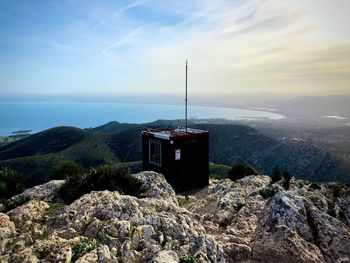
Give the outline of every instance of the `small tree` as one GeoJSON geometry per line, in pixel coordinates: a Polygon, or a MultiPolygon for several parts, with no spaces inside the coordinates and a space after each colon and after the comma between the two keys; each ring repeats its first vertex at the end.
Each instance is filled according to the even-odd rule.
{"type": "Polygon", "coordinates": [[[112,168],[106,165],[100,167],[96,169],[92,168],[87,172],[83,174],[75,174],[67,177],[66,181],[59,190],[59,194],[62,199],[66,202],[71,202],[77,199],[84,194],[94,191],[110,190],[111,191],[118,191],[124,194],[137,196],[141,196],[144,191],[143,184],[140,180],[130,174],[130,173],[126,166],[122,165],[117,166],[112,168]]]}
{"type": "Polygon", "coordinates": [[[247,165],[242,163],[239,163],[231,168],[231,169],[228,173],[228,178],[232,180],[233,181],[237,180],[249,175],[256,175],[258,174],[254,169],[247,165]]]}
{"type": "Polygon", "coordinates": [[[273,172],[271,178],[272,179],[271,183],[274,183],[280,181],[282,179],[282,175],[280,169],[277,167],[276,166],[273,170],[273,172]]]}
{"type": "Polygon", "coordinates": [[[288,190],[290,187],[290,182],[292,178],[292,177],[288,171],[284,171],[283,174],[283,188],[284,186],[285,190],[288,190]]]}
{"type": "Polygon", "coordinates": [[[343,184],[342,186],[342,184],[337,182],[333,187],[333,198],[336,199],[340,197],[341,197],[342,193],[343,184]]]}

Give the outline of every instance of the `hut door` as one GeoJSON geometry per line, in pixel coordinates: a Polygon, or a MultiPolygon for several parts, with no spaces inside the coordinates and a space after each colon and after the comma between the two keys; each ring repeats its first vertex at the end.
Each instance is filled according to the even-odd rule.
{"type": "Polygon", "coordinates": [[[194,185],[197,183],[193,181],[196,176],[196,167],[197,169],[196,156],[197,151],[196,148],[198,147],[198,143],[195,141],[191,141],[189,142],[185,142],[183,145],[182,150],[183,148],[182,155],[182,181],[183,181],[185,185],[183,186],[186,188],[189,186],[194,185]]]}

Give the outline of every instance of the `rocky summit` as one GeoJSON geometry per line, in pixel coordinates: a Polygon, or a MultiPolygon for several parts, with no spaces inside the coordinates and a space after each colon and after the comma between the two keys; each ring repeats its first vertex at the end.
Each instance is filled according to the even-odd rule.
{"type": "Polygon", "coordinates": [[[144,184],[147,193],[141,198],[120,194],[119,192],[105,191],[93,192],[84,195],[69,205],[60,204],[55,194],[64,181],[55,181],[27,190],[19,196],[26,197],[29,201],[5,213],[0,213],[0,262],[165,262],[311,262],[350,262],[350,205],[349,188],[335,184],[316,184],[292,179],[287,191],[281,182],[272,183],[270,177],[258,175],[245,177],[236,181],[226,180],[212,180],[207,188],[184,195],[177,195],[161,174],[153,172],[143,172],[132,176],[138,177],[144,184]]]}

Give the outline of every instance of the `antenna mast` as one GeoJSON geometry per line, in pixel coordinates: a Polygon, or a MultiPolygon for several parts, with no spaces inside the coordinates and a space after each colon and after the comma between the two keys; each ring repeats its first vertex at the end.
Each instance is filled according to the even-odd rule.
{"type": "Polygon", "coordinates": [[[186,73],[185,77],[186,75],[185,80],[185,131],[187,134],[187,105],[188,101],[187,94],[187,80],[188,76],[187,78],[188,74],[188,63],[186,58],[186,73]]]}

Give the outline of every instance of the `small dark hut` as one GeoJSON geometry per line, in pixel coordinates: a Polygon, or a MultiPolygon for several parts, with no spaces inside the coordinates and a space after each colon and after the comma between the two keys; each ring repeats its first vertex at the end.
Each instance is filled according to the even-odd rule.
{"type": "Polygon", "coordinates": [[[209,135],[208,131],[189,128],[176,128],[177,129],[146,130],[142,131],[142,161],[144,170],[152,170],[163,174],[167,180],[173,187],[177,191],[182,191],[204,187],[209,183],[209,135]]]}

